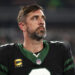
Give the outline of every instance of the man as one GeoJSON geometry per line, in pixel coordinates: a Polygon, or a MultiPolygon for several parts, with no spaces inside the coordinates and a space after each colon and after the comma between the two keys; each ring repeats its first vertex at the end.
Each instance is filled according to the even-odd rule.
{"type": "Polygon", "coordinates": [[[27,5],[29,6],[25,6],[19,11],[18,18],[18,23],[19,27],[23,32],[24,40],[23,44],[13,44],[2,46],[1,45],[0,52],[0,75],[75,75],[74,69],[74,65],[71,52],[70,48],[66,46],[63,42],[59,42],[53,41],[48,42],[42,39],[46,36],[45,15],[44,15],[42,7],[41,7],[38,5],[27,5]]]}

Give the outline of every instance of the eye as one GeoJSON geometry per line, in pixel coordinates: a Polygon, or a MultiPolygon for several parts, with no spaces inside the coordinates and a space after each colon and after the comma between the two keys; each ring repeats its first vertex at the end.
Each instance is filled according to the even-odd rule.
{"type": "Polygon", "coordinates": [[[30,19],[35,20],[39,19],[38,18],[38,16],[34,16],[30,19]]]}
{"type": "Polygon", "coordinates": [[[46,17],[44,16],[41,17],[43,18],[41,19],[46,20],[46,17]]]}

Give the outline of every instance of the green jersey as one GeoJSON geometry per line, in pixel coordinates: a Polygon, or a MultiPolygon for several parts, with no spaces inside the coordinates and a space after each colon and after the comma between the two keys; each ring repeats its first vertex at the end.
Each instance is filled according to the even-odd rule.
{"type": "Polygon", "coordinates": [[[74,65],[73,60],[72,54],[70,49],[71,48],[67,46],[62,42],[51,41],[49,42],[44,41],[43,43],[44,47],[40,52],[36,54],[31,52],[30,52],[24,48],[23,49],[23,44],[11,44],[5,45],[0,47],[0,75],[75,75],[74,65]]]}

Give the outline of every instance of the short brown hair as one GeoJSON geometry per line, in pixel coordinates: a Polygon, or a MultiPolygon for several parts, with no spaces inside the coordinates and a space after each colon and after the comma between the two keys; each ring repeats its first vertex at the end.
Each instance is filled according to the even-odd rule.
{"type": "Polygon", "coordinates": [[[43,12],[43,8],[39,5],[36,4],[32,5],[22,6],[19,12],[17,19],[18,22],[23,22],[24,17],[29,13],[33,11],[35,11],[39,9],[41,9],[43,12]]]}

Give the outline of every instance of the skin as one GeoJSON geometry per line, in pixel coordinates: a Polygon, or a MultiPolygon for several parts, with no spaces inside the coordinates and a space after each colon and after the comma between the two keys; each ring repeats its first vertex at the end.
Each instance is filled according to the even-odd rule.
{"type": "Polygon", "coordinates": [[[33,53],[35,53],[41,51],[43,48],[43,38],[42,38],[39,40],[38,40],[35,38],[33,38],[31,37],[34,32],[36,32],[37,35],[41,37],[42,36],[44,36],[46,31],[45,22],[45,17],[43,11],[39,9],[39,10],[28,13],[28,16],[27,14],[26,18],[24,22],[20,22],[19,25],[20,28],[23,32],[24,39],[24,43],[23,44],[24,48],[33,53]]]}

